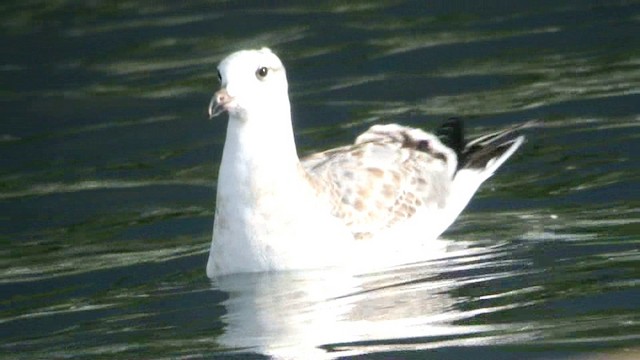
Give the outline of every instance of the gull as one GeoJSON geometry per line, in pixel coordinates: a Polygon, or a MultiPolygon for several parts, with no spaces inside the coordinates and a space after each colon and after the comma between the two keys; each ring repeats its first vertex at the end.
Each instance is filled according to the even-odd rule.
{"type": "MultiPolygon", "coordinates": [[[[206,270],[209,277],[237,273],[319,268],[343,265],[366,260],[376,262],[364,249],[375,244],[386,244],[387,248],[402,249],[408,241],[434,241],[454,222],[483,182],[491,176],[523,143],[524,137],[517,132],[528,124],[511,127],[468,141],[464,138],[462,121],[454,118],[447,121],[434,133],[395,124],[375,125],[357,137],[355,143],[313,154],[300,160],[297,153],[292,125],[286,71],[282,61],[268,48],[232,52],[218,64],[218,74],[222,88],[214,94],[209,106],[209,118],[228,112],[227,131],[219,170],[212,241],[206,270]]],[[[384,250],[375,256],[384,257],[384,250]]]]}

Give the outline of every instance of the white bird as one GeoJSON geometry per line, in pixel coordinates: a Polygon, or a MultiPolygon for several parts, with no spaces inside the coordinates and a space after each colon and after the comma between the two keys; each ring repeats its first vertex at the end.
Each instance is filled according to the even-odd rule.
{"type": "Polygon", "coordinates": [[[207,267],[208,277],[225,274],[325,267],[360,261],[366,255],[361,252],[365,245],[383,242],[399,249],[408,239],[434,240],[452,224],[481,184],[517,150],[525,138],[515,132],[526,125],[520,125],[465,142],[460,120],[450,119],[435,134],[395,124],[375,125],[359,136],[353,144],[317,153],[300,160],[297,154],[292,126],[286,74],[282,61],[268,48],[234,52],[217,66],[222,88],[214,94],[209,107],[210,118],[227,111],[229,119],[218,179],[213,235],[207,267]]]}

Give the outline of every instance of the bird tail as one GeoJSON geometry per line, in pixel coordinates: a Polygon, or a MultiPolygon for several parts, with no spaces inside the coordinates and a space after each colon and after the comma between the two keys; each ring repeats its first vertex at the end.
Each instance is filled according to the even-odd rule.
{"type": "Polygon", "coordinates": [[[441,141],[455,151],[458,158],[458,163],[449,198],[449,208],[458,215],[466,206],[481,184],[493,174],[524,142],[524,136],[519,134],[520,129],[533,126],[536,122],[532,121],[484,135],[469,141],[465,141],[462,121],[457,118],[450,118],[435,132],[441,141]]]}

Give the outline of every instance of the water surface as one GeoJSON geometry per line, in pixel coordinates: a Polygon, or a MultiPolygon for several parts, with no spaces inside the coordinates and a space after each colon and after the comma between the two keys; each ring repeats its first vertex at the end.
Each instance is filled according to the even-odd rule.
{"type": "Polygon", "coordinates": [[[640,107],[640,1],[437,2],[426,6],[420,2],[383,1],[317,5],[209,2],[193,1],[180,5],[134,0],[121,2],[15,1],[0,5],[0,85],[3,118],[0,124],[0,329],[2,358],[195,358],[252,356],[403,358],[588,358],[594,355],[640,357],[640,272],[639,129],[640,107]],[[280,55],[287,66],[298,147],[301,155],[348,142],[372,124],[395,122],[432,129],[449,116],[463,116],[472,135],[537,118],[542,124],[527,132],[527,143],[482,189],[445,236],[446,250],[405,266],[359,274],[329,271],[234,276],[210,282],[204,272],[212,226],[217,171],[224,139],[225,121],[206,121],[206,106],[217,85],[215,65],[230,51],[267,45],[280,55]]]}

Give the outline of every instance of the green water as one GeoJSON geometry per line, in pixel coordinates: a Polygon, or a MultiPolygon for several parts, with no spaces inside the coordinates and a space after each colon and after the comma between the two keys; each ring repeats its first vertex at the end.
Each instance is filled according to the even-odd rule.
{"type": "Polygon", "coordinates": [[[136,1],[111,2],[15,1],[0,4],[0,108],[0,329],[2,358],[197,358],[249,356],[404,358],[584,358],[620,355],[640,357],[640,329],[640,161],[640,1],[438,2],[434,3],[387,1],[315,5],[191,1],[183,4],[136,1]],[[409,266],[360,275],[324,272],[246,275],[210,282],[204,271],[211,234],[217,173],[226,125],[223,120],[206,120],[206,106],[218,86],[215,66],[229,51],[266,45],[273,48],[287,65],[297,144],[302,154],[349,142],[372,124],[394,122],[431,129],[448,116],[464,116],[471,135],[536,118],[542,125],[527,131],[527,144],[488,181],[446,235],[450,252],[409,266]]]}

